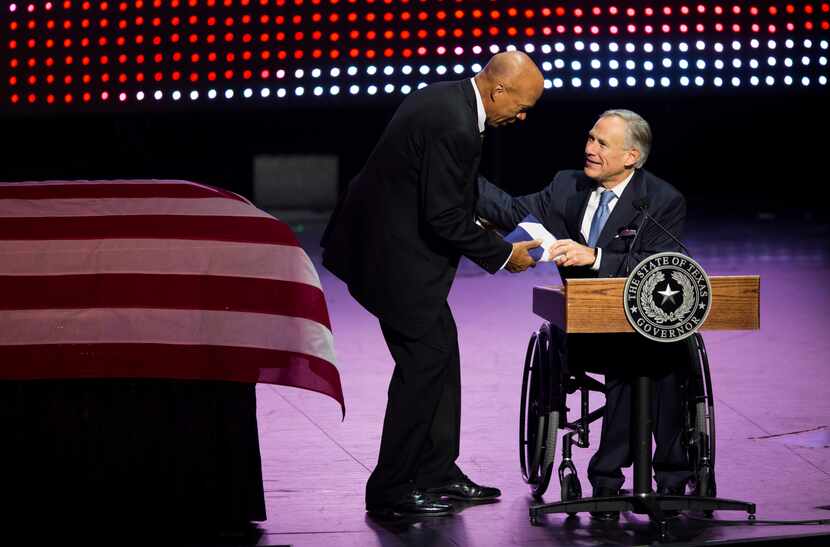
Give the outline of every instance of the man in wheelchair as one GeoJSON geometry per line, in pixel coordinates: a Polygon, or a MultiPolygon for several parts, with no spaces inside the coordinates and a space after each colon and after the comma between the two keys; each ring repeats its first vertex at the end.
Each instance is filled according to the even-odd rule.
{"type": "MultiPolygon", "coordinates": [[[[561,279],[626,276],[630,268],[648,256],[662,251],[680,251],[677,244],[653,222],[641,223],[644,209],[679,240],[686,213],[685,199],[674,187],[642,168],[648,156],[652,140],[651,128],[642,117],[628,110],[608,110],[600,116],[588,134],[583,169],[559,171],[546,188],[537,193],[513,198],[480,176],[477,214],[498,228],[510,231],[531,215],[558,239],[547,253],[557,264],[561,279]],[[637,243],[630,249],[634,234],[637,243]]],[[[689,349],[686,343],[667,344],[650,341],[635,334],[567,335],[565,342],[567,357],[563,368],[585,379],[584,371],[605,373],[605,404],[600,444],[589,465],[588,474],[595,497],[617,497],[625,480],[621,469],[632,464],[631,406],[634,369],[641,371],[646,367],[653,381],[652,416],[656,446],[653,462],[658,495],[682,495],[693,474],[682,439],[684,427],[683,385],[689,378],[689,349]]],[[[576,489],[570,496],[582,497],[574,471],[571,486],[563,484],[563,500],[567,488],[576,489]]],[[[619,512],[592,512],[595,519],[612,520],[619,518],[619,512]]],[[[564,390],[561,405],[564,410],[564,390]]]]}

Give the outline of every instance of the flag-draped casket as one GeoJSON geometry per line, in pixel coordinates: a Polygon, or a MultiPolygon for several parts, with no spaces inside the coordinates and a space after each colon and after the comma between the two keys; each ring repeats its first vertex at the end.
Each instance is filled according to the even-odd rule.
{"type": "Polygon", "coordinates": [[[273,383],[308,389],[328,395],[343,405],[339,376],[335,367],[331,330],[324,296],[314,267],[288,227],[238,195],[204,185],[181,181],[59,181],[0,184],[0,364],[0,379],[69,378],[150,378],[199,379],[273,383]]]}
{"type": "Polygon", "coordinates": [[[124,181],[61,181],[0,183],[0,421],[5,443],[0,455],[0,481],[4,486],[2,514],[46,518],[64,515],[73,519],[136,518],[142,521],[176,517],[232,524],[266,518],[256,417],[255,383],[272,383],[316,391],[343,403],[326,304],[316,271],[287,225],[268,215],[238,195],[194,182],[165,180],[124,181]]]}

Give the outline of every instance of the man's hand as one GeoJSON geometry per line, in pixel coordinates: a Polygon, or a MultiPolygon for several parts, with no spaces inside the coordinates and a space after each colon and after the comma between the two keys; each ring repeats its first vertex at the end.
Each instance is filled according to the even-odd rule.
{"type": "Polygon", "coordinates": [[[532,241],[518,242],[512,244],[513,248],[512,253],[505,268],[512,273],[516,273],[524,271],[529,267],[535,267],[536,263],[529,254],[527,250],[539,247],[542,242],[537,240],[532,241]]]}
{"type": "Polygon", "coordinates": [[[589,266],[593,265],[596,259],[596,249],[582,245],[569,239],[557,240],[549,249],[549,255],[553,257],[557,265],[569,267],[572,266],[589,266]]]}

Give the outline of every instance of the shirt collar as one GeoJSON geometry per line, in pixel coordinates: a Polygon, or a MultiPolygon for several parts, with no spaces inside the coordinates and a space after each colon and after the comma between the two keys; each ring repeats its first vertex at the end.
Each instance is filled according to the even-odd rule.
{"type": "Polygon", "coordinates": [[[485,129],[486,113],[484,108],[483,101],[476,83],[474,78],[470,79],[475,93],[476,101],[477,113],[477,117],[479,133],[483,133],[485,129]]]}
{"type": "MultiPolygon", "coordinates": [[[[633,170],[631,174],[623,181],[610,190],[615,193],[615,194],[618,199],[621,197],[623,192],[633,177],[637,170],[633,170]]],[[[600,184],[596,190],[598,196],[600,194],[606,189],[602,186],[600,184]]]]}

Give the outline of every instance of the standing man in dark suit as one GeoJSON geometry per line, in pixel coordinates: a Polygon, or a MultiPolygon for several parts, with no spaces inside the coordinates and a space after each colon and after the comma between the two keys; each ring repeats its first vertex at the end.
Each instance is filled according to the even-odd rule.
{"type": "MultiPolygon", "coordinates": [[[[477,213],[496,226],[510,231],[529,214],[533,215],[559,240],[550,247],[550,256],[555,257],[562,279],[627,275],[629,269],[651,254],[666,251],[681,251],[676,243],[653,222],[641,223],[644,208],[675,237],[680,238],[686,213],[685,199],[674,187],[642,168],[651,149],[652,134],[648,123],[636,113],[626,110],[608,110],[601,115],[589,133],[585,147],[585,162],[582,170],[559,171],[545,189],[535,194],[513,198],[480,176],[477,213]],[[642,229],[626,265],[628,242],[619,235],[624,228],[642,229]]],[[[653,342],[634,334],[626,335],[570,335],[567,340],[569,361],[595,367],[596,363],[606,375],[606,404],[600,444],[589,465],[588,473],[596,497],[618,496],[624,480],[621,468],[632,464],[630,431],[633,367],[652,366],[655,391],[653,414],[656,449],[653,462],[659,494],[682,495],[686,482],[692,474],[680,441],[683,421],[680,386],[686,373],[674,364],[687,362],[686,345],[653,342]]],[[[596,518],[610,520],[618,518],[618,512],[593,513],[596,518]]]]}
{"type": "Polygon", "coordinates": [[[483,70],[472,79],[432,84],[408,97],[397,110],[360,173],[352,181],[333,214],[322,240],[324,266],[347,284],[352,296],[377,318],[395,363],[389,391],[378,463],[366,486],[366,507],[369,512],[400,515],[443,515],[451,512],[451,504],[441,499],[484,500],[500,496],[499,489],[474,484],[455,464],[460,448],[460,367],[456,327],[446,300],[462,254],[492,274],[503,268],[517,273],[535,264],[526,250],[539,246],[539,241],[511,245],[475,223],[476,183],[484,125],[500,126],[524,119],[543,91],[543,77],[528,56],[516,51],[496,54],[483,70]]]}

